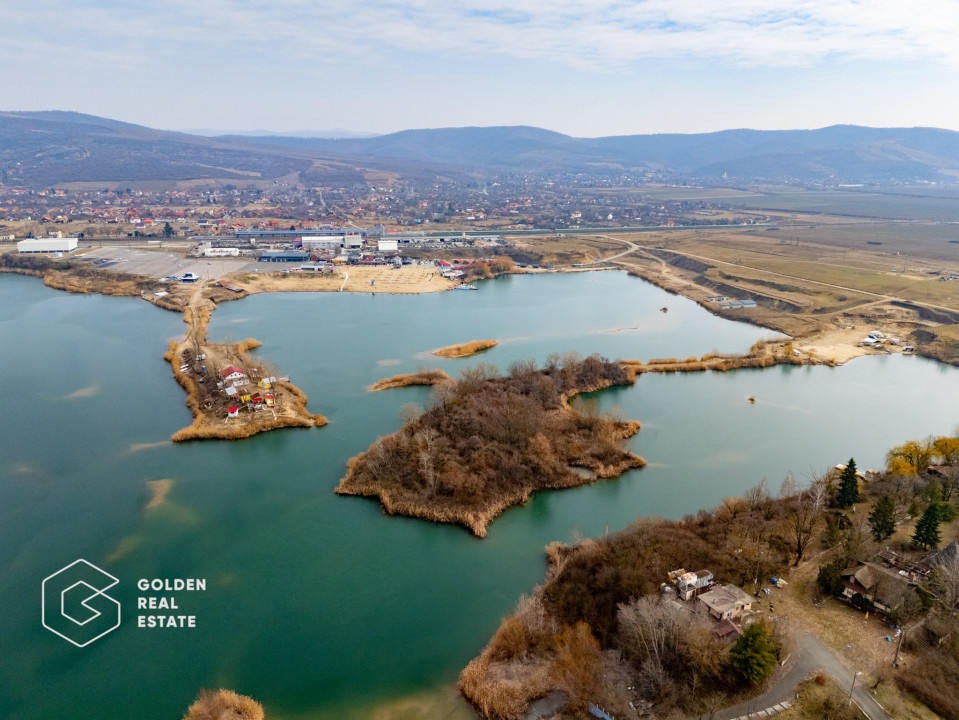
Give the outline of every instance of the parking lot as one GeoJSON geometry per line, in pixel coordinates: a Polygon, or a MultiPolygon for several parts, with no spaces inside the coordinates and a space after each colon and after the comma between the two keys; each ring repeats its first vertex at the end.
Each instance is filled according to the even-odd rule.
{"type": "Polygon", "coordinates": [[[216,279],[229,273],[242,271],[251,272],[259,266],[257,262],[241,258],[185,258],[174,253],[115,247],[102,247],[89,250],[70,259],[77,261],[88,262],[94,268],[145,275],[156,278],[185,274],[191,272],[203,279],[216,279]]]}

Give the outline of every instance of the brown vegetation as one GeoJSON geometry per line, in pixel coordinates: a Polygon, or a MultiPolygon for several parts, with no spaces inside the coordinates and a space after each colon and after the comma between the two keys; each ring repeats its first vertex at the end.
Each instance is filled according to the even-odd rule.
{"type": "Polygon", "coordinates": [[[369,391],[379,391],[401,387],[412,386],[435,385],[439,383],[450,379],[446,373],[438,369],[432,369],[430,370],[421,370],[415,373],[394,375],[390,378],[385,378],[378,381],[369,387],[369,391]]]}
{"type": "Polygon", "coordinates": [[[498,345],[498,340],[481,340],[477,341],[473,341],[463,344],[449,346],[432,351],[433,355],[446,358],[462,358],[474,355],[489,349],[498,345]]]}
{"type": "MultiPolygon", "coordinates": [[[[901,528],[882,544],[899,552],[908,564],[924,558],[910,539],[914,522],[906,519],[908,506],[943,508],[943,517],[955,517],[955,502],[959,494],[959,438],[941,437],[899,445],[888,452],[888,471],[862,480],[859,511],[839,508],[838,470],[816,477],[810,487],[800,492],[791,474],[786,476],[779,500],[771,497],[765,480],[739,498],[727,498],[719,507],[676,522],[653,518],[641,519],[623,531],[569,547],[555,543],[546,549],[550,565],[546,582],[505,621],[481,654],[462,672],[460,689],[488,718],[521,718],[531,702],[561,689],[571,700],[559,717],[580,717],[572,702],[577,697],[558,669],[555,650],[561,633],[580,626],[598,643],[599,653],[592,661],[592,677],[619,678],[616,682],[589,685],[588,698],[617,717],[709,714],[748,692],[735,679],[727,648],[713,637],[694,601],[682,607],[662,600],[661,586],[671,569],[711,569],[717,582],[754,587],[763,578],[786,575],[797,593],[776,593],[776,612],[827,640],[832,634],[845,643],[862,636],[863,612],[877,610],[867,598],[835,609],[840,626],[824,625],[823,594],[812,592],[823,577],[822,567],[846,568],[874,558],[879,546],[870,536],[868,504],[882,496],[892,497],[901,528]],[[820,578],[811,562],[791,571],[814,546],[819,553],[820,578]]],[[[959,561],[937,559],[919,591],[905,593],[897,605],[889,607],[876,632],[882,638],[890,623],[909,624],[903,650],[906,670],[887,668],[877,673],[876,686],[894,676],[896,684],[949,720],[959,720],[959,708],[951,691],[959,681],[959,641],[955,610],[959,592],[959,561]],[[941,608],[933,617],[937,641],[915,619],[934,603],[941,608]]],[[[830,717],[844,717],[831,692],[812,693],[807,704],[830,717]]],[[[765,611],[762,595],[753,608],[765,611]]],[[[663,360],[662,365],[684,364],[679,360],[663,360]]],[[[892,644],[885,661],[892,662],[892,644]]]]}
{"type": "Polygon", "coordinates": [[[541,371],[531,362],[513,364],[507,376],[484,364],[464,370],[459,381],[445,381],[436,386],[429,409],[421,416],[408,421],[402,430],[376,441],[367,452],[351,459],[337,493],[378,497],[387,513],[407,515],[465,526],[480,538],[485,536],[488,523],[509,506],[523,503],[536,490],[579,486],[599,478],[616,477],[628,468],[643,466],[645,461],[623,449],[623,440],[639,430],[638,422],[622,421],[571,408],[565,401],[577,393],[630,383],[628,373],[619,365],[594,356],[583,360],[570,356],[563,360],[553,356],[541,371]],[[588,473],[575,473],[573,467],[588,468],[588,473]]]}
{"type": "Polygon", "coordinates": [[[790,709],[777,715],[778,720],[806,720],[813,718],[824,720],[860,720],[866,717],[855,703],[848,703],[848,689],[839,687],[834,680],[820,672],[813,679],[806,681],[799,686],[795,703],[790,709]]]}
{"type": "Polygon", "coordinates": [[[700,358],[690,357],[685,359],[671,358],[653,358],[644,363],[637,360],[626,360],[621,362],[633,377],[645,373],[697,372],[712,371],[724,372],[738,369],[765,368],[778,364],[799,365],[836,365],[834,360],[808,355],[797,356],[790,352],[788,342],[759,341],[753,345],[748,354],[743,355],[731,354],[709,353],[700,358]]]}
{"type": "Polygon", "coordinates": [[[959,686],[959,633],[956,629],[959,625],[959,617],[953,615],[946,620],[952,628],[951,634],[940,645],[934,646],[924,636],[924,628],[919,627],[911,634],[906,646],[915,656],[907,672],[902,672],[896,675],[896,683],[919,699],[937,714],[946,720],[959,720],[959,695],[956,691],[959,686]]]}
{"type": "Polygon", "coordinates": [[[183,720],[264,720],[264,712],[262,706],[250,697],[242,695],[230,690],[222,689],[215,691],[205,689],[200,691],[199,695],[183,716],[183,720]]]}
{"type": "Polygon", "coordinates": [[[721,708],[724,697],[744,690],[730,669],[729,646],[711,635],[713,624],[692,601],[683,610],[662,601],[660,587],[669,572],[681,567],[713,570],[716,581],[741,585],[785,571],[791,559],[789,544],[789,517],[797,498],[772,500],[762,486],[747,499],[727,499],[719,508],[674,522],[658,519],[641,519],[622,532],[569,547],[555,544],[547,549],[550,566],[547,581],[504,622],[486,648],[462,673],[459,687],[487,718],[522,718],[530,702],[560,688],[572,699],[560,715],[565,718],[581,717],[574,701],[578,694],[603,707],[615,717],[635,717],[640,714],[701,713],[721,708]],[[579,667],[592,675],[571,687],[556,657],[561,635],[574,629],[592,639],[596,651],[588,651],[589,643],[579,642],[579,667]]]}

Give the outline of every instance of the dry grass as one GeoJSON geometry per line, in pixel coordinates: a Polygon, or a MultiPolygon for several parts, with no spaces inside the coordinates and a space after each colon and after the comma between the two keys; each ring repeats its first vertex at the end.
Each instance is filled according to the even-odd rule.
{"type": "Polygon", "coordinates": [[[470,662],[460,675],[459,689],[476,707],[485,718],[502,718],[506,720],[518,720],[524,716],[531,699],[544,696],[554,688],[550,661],[542,658],[532,657],[526,662],[492,662],[483,655],[470,662]]]}
{"type": "Polygon", "coordinates": [[[837,361],[833,358],[826,358],[810,355],[795,356],[789,350],[788,343],[770,343],[758,342],[746,355],[730,355],[714,353],[707,354],[698,359],[693,356],[682,360],[675,358],[654,358],[645,363],[638,360],[622,360],[622,364],[632,378],[645,373],[699,372],[710,371],[724,372],[738,369],[765,368],[778,364],[799,365],[825,365],[834,366],[837,361]]]}
{"type": "Polygon", "coordinates": [[[462,344],[449,346],[432,351],[433,355],[446,358],[462,358],[471,356],[487,350],[499,344],[498,340],[479,340],[462,344]]]}
{"type": "Polygon", "coordinates": [[[860,720],[866,717],[855,704],[847,704],[848,692],[837,685],[834,680],[823,674],[819,674],[814,678],[801,684],[798,689],[798,699],[793,707],[775,716],[781,720],[806,720],[812,718],[821,718],[825,720],[860,720]]]}
{"type": "Polygon", "coordinates": [[[205,689],[200,691],[198,697],[183,716],[183,720],[264,720],[264,712],[262,706],[250,697],[242,695],[230,690],[222,689],[215,691],[205,689]]]}
{"type": "Polygon", "coordinates": [[[258,348],[262,346],[263,343],[253,338],[247,338],[237,343],[237,351],[243,354],[250,350],[258,348]]]}
{"type": "Polygon", "coordinates": [[[388,378],[381,379],[369,387],[369,391],[379,391],[401,387],[412,386],[416,386],[435,385],[440,382],[451,379],[444,371],[437,369],[433,369],[409,374],[398,374],[388,378]]]}

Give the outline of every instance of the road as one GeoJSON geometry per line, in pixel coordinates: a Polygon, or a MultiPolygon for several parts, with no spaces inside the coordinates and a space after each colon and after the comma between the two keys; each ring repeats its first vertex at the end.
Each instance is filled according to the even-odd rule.
{"type": "Polygon", "coordinates": [[[601,238],[627,245],[627,249],[608,257],[602,258],[586,263],[582,263],[582,265],[590,265],[600,263],[610,262],[629,254],[639,249],[638,245],[630,241],[618,238],[608,237],[610,236],[600,235],[601,238]]]}
{"type": "MultiPolygon", "coordinates": [[[[854,673],[846,667],[834,653],[810,633],[802,633],[797,640],[798,657],[794,658],[791,665],[784,675],[777,680],[770,689],[758,697],[746,702],[720,710],[713,717],[717,720],[732,720],[773,706],[783,701],[794,697],[796,686],[803,680],[820,671],[824,672],[834,680],[843,689],[853,688],[854,673]]],[[[891,716],[875,701],[867,689],[857,682],[852,694],[852,698],[870,720],[892,720],[891,716]]]]}

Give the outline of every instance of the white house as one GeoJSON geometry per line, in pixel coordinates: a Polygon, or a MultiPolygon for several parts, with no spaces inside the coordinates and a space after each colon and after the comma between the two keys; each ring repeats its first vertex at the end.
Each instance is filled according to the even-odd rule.
{"type": "Polygon", "coordinates": [[[229,366],[220,372],[221,376],[224,381],[233,381],[241,379],[245,380],[247,378],[247,374],[240,369],[234,366],[229,366]]]}

